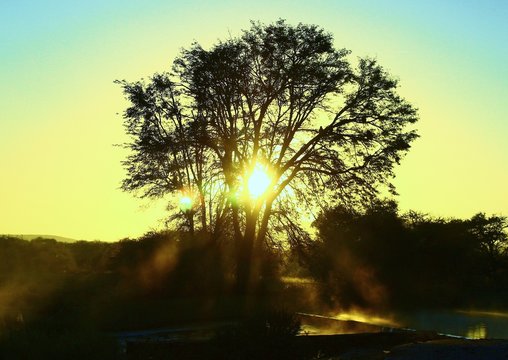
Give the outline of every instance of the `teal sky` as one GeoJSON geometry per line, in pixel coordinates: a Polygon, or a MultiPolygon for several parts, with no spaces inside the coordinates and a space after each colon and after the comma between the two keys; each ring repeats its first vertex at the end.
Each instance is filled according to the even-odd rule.
{"type": "Polygon", "coordinates": [[[142,201],[117,190],[124,173],[120,163],[126,152],[112,144],[124,142],[121,114],[126,105],[119,86],[112,83],[116,79],[137,80],[168,69],[180,48],[187,47],[195,40],[206,46],[248,28],[250,19],[270,22],[282,17],[294,25],[299,22],[316,24],[334,34],[337,47],[346,47],[353,51],[352,56],[373,56],[400,80],[400,92],[420,109],[419,133],[421,137],[396,171],[401,210],[413,209],[439,216],[469,217],[479,211],[508,215],[508,45],[508,2],[502,1],[274,1],[241,2],[235,1],[50,1],[0,0],[0,233],[44,233],[86,239],[116,240],[128,236],[136,236],[161,225],[164,203],[142,201]]]}

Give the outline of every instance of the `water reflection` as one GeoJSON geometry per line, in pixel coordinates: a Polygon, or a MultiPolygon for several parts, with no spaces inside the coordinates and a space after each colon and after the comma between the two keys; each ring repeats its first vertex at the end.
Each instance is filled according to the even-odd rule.
{"type": "Polygon", "coordinates": [[[504,312],[470,311],[442,310],[444,311],[429,310],[431,311],[400,312],[396,314],[395,318],[406,327],[419,330],[429,330],[441,333],[475,339],[495,338],[498,339],[508,339],[508,318],[504,312]]]}
{"type": "Polygon", "coordinates": [[[481,323],[480,324],[473,326],[469,327],[467,332],[466,337],[472,339],[483,339],[487,338],[487,327],[485,324],[481,323]]]}
{"type": "Polygon", "coordinates": [[[426,331],[430,331],[474,339],[484,339],[488,338],[503,339],[508,339],[508,318],[504,313],[460,311],[441,311],[432,310],[428,311],[397,312],[385,317],[366,315],[361,317],[357,314],[343,313],[331,317],[300,313],[304,331],[308,334],[333,334],[389,331],[393,328],[405,328],[426,331]],[[378,319],[383,319],[383,321],[374,321],[378,319]]]}
{"type": "Polygon", "coordinates": [[[335,317],[331,317],[313,314],[303,313],[299,313],[302,324],[302,333],[306,335],[326,335],[341,334],[364,333],[380,332],[384,329],[380,326],[370,323],[351,320],[340,320],[335,317]]]}

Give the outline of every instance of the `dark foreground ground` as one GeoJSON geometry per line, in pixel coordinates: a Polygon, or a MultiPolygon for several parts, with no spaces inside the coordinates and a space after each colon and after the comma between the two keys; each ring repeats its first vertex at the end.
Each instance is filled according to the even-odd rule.
{"type": "Polygon", "coordinates": [[[230,339],[189,342],[133,342],[127,343],[126,352],[126,358],[130,360],[139,359],[288,359],[318,359],[341,360],[350,359],[379,360],[383,359],[396,360],[414,359],[418,360],[431,359],[489,359],[494,360],[501,359],[508,360],[508,340],[477,340],[455,339],[428,332],[398,332],[394,333],[378,333],[311,336],[299,336],[291,339],[265,340],[254,341],[243,339],[230,339]]]}
{"type": "MultiPolygon", "coordinates": [[[[452,339],[446,339],[442,340],[435,340],[422,343],[410,344],[401,345],[393,348],[388,356],[379,358],[379,359],[400,360],[413,359],[415,360],[440,359],[448,360],[455,359],[467,360],[472,359],[493,360],[508,359],[508,340],[474,340],[452,339]]],[[[364,359],[377,359],[376,357],[368,358],[364,359]]]]}

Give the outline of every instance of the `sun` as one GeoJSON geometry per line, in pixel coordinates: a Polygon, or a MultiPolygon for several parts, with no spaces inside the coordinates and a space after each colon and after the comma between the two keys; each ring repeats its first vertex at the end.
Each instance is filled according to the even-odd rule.
{"type": "Polygon", "coordinates": [[[266,171],[260,164],[256,164],[252,172],[248,178],[247,184],[247,188],[249,193],[252,198],[258,198],[264,194],[267,190],[271,183],[271,179],[266,171]]]}

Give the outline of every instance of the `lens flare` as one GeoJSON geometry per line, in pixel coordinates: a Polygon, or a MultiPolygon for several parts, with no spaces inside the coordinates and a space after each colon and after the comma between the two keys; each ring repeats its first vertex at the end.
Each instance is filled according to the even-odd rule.
{"type": "Polygon", "coordinates": [[[181,211],[185,212],[190,211],[193,205],[193,201],[191,197],[187,196],[181,196],[179,200],[179,206],[181,211]]]}

